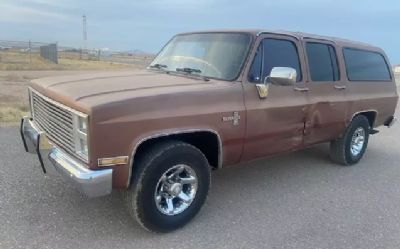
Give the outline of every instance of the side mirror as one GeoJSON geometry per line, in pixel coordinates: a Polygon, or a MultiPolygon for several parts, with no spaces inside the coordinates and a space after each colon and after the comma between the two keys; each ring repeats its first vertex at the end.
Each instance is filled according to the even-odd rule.
{"type": "Polygon", "coordinates": [[[273,67],[271,71],[270,75],[265,78],[264,83],[266,85],[268,78],[273,85],[287,86],[294,85],[296,81],[297,77],[297,73],[295,69],[288,67],[273,67]]]}

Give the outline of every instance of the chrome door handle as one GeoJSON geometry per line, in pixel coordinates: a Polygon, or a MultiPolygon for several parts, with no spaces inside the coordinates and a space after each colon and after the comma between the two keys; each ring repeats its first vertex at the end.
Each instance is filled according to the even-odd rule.
{"type": "Polygon", "coordinates": [[[338,90],[345,90],[346,88],[346,86],[344,85],[340,85],[342,86],[335,85],[334,88],[338,90]]]}
{"type": "Polygon", "coordinates": [[[305,92],[309,91],[309,88],[305,87],[301,88],[303,87],[295,87],[294,90],[296,91],[305,92]]]}

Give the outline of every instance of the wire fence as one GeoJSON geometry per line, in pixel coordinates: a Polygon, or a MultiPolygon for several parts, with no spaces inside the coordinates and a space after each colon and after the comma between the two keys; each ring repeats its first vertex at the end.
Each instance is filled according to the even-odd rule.
{"type": "Polygon", "coordinates": [[[0,40],[0,64],[13,65],[19,65],[39,63],[50,63],[57,64],[61,60],[74,60],[97,61],[103,61],[115,63],[140,65],[141,66],[145,66],[149,64],[153,58],[153,55],[140,52],[127,52],[113,51],[101,49],[83,49],[71,47],[60,46],[56,43],[49,43],[26,41],[16,41],[0,40]]]}
{"type": "Polygon", "coordinates": [[[80,49],[69,47],[59,47],[58,50],[59,58],[64,59],[83,60],[100,61],[104,61],[116,63],[127,64],[132,64],[145,66],[149,64],[153,60],[154,56],[150,54],[125,52],[113,51],[98,49],[80,49]]]}
{"type": "MultiPolygon", "coordinates": [[[[50,60],[45,50],[50,45],[57,47],[57,44],[34,42],[26,41],[28,42],[18,41],[8,41],[0,40],[0,63],[13,64],[29,64],[34,62],[40,58],[44,60],[50,60]]],[[[53,63],[57,63],[57,61],[53,61],[53,63]]]]}

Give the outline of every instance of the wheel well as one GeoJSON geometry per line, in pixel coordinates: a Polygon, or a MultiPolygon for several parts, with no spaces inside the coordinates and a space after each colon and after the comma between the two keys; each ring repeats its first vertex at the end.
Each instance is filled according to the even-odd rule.
{"type": "Polygon", "coordinates": [[[204,131],[198,131],[200,132],[187,133],[175,134],[159,137],[149,139],[140,144],[138,148],[135,150],[133,163],[137,157],[155,144],[167,140],[176,140],[188,143],[199,149],[203,153],[207,159],[211,167],[215,169],[219,168],[219,162],[221,154],[220,150],[222,150],[219,139],[218,135],[212,132],[204,131]]]}
{"type": "Polygon", "coordinates": [[[376,116],[376,112],[374,111],[368,111],[364,112],[358,113],[358,115],[362,115],[366,117],[368,120],[370,127],[373,128],[375,122],[376,116]]]}

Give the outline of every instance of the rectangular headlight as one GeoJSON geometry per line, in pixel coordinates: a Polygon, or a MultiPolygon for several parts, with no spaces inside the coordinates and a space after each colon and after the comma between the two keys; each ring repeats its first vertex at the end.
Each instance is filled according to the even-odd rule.
{"type": "Polygon", "coordinates": [[[74,135],[75,147],[75,151],[78,155],[82,157],[87,161],[88,161],[88,140],[87,142],[88,134],[88,117],[86,116],[80,116],[76,114],[73,115],[75,115],[74,120],[74,135]]]}

